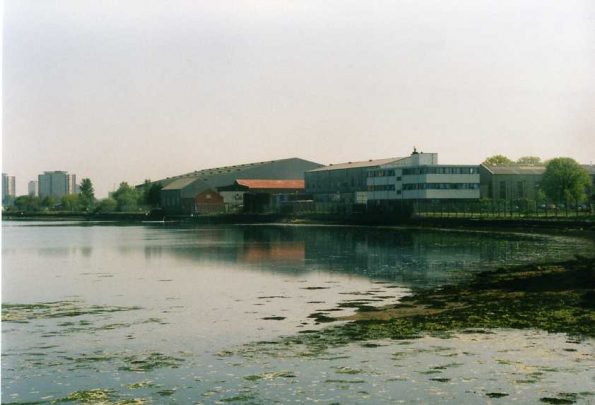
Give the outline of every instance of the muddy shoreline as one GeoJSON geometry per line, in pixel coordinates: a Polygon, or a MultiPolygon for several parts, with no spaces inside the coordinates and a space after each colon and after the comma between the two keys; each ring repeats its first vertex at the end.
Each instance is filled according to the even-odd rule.
{"type": "Polygon", "coordinates": [[[370,341],[382,339],[410,339],[429,335],[447,337],[452,333],[479,332],[489,333],[489,329],[537,329],[553,333],[565,333],[572,339],[595,338],[595,257],[578,257],[573,260],[558,262],[512,266],[479,273],[470,282],[425,290],[421,289],[414,290],[412,295],[404,298],[399,304],[380,308],[362,304],[353,316],[333,318],[331,314],[317,313],[319,322],[328,322],[330,327],[320,330],[304,331],[297,336],[286,338],[287,343],[305,344],[315,351],[359,341],[370,341]],[[338,325],[331,325],[335,321],[349,321],[338,325]]]}

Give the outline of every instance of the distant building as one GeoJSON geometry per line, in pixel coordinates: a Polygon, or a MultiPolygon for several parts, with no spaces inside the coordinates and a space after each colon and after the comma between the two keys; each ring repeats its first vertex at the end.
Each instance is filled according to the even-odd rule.
{"type": "Polygon", "coordinates": [[[418,153],[415,149],[411,156],[335,164],[312,170],[305,174],[307,193],[312,193],[315,203],[342,204],[368,204],[372,201],[426,200],[443,199],[479,199],[479,179],[478,166],[470,165],[439,165],[437,153],[418,153]]]}
{"type": "MultiPolygon", "coordinates": [[[[160,194],[161,198],[161,207],[169,212],[190,213],[199,212],[200,207],[197,198],[200,194],[202,207],[206,201],[206,194],[201,194],[205,191],[211,190],[211,197],[218,201],[220,196],[223,200],[223,207],[230,196],[221,195],[217,190],[222,187],[234,185],[237,179],[248,180],[253,179],[282,180],[303,180],[306,171],[322,166],[317,163],[297,158],[286,159],[253,163],[209,169],[202,170],[170,178],[163,179],[156,182],[163,186],[160,194]]],[[[221,208],[218,203],[217,209],[221,208]]]]}
{"type": "Polygon", "coordinates": [[[38,196],[38,182],[36,181],[29,181],[28,186],[28,195],[31,196],[38,196]]]}
{"type": "Polygon", "coordinates": [[[69,174],[65,171],[47,171],[38,176],[38,191],[40,199],[48,196],[52,196],[58,198],[68,194],[75,194],[76,174],[69,174]]]}
{"type": "Polygon", "coordinates": [[[305,191],[313,196],[315,202],[320,203],[346,203],[350,204],[366,202],[368,171],[397,162],[403,159],[398,157],[384,159],[350,162],[337,164],[333,164],[311,170],[305,173],[305,191]]]}
{"type": "Polygon", "coordinates": [[[518,200],[522,199],[537,200],[540,187],[540,183],[545,169],[545,165],[521,165],[499,166],[490,166],[482,164],[480,167],[480,172],[481,194],[482,198],[486,198],[494,200],[518,200]]]}
{"type": "Polygon", "coordinates": [[[16,197],[16,185],[15,176],[10,176],[5,173],[2,173],[2,203],[4,206],[11,205],[16,197]]]}
{"type": "Polygon", "coordinates": [[[368,171],[367,183],[368,187],[367,197],[368,203],[381,201],[428,200],[469,200],[480,199],[480,186],[479,167],[475,165],[444,165],[438,164],[438,153],[419,153],[414,150],[410,156],[381,166],[377,169],[368,171]]]}
{"type": "Polygon", "coordinates": [[[282,204],[292,201],[304,196],[304,180],[298,179],[291,180],[281,179],[238,179],[231,185],[218,188],[219,194],[221,194],[228,210],[234,210],[242,209],[248,212],[263,212],[268,210],[280,208],[282,204]]]}
{"type": "MultiPolygon", "coordinates": [[[[535,165],[522,165],[492,166],[481,164],[480,169],[481,197],[496,200],[518,200],[522,199],[535,200],[539,199],[541,181],[547,167],[543,164],[535,165]]],[[[587,193],[593,200],[595,191],[595,165],[581,165],[589,174],[591,178],[591,186],[587,191],[587,193]]]]}

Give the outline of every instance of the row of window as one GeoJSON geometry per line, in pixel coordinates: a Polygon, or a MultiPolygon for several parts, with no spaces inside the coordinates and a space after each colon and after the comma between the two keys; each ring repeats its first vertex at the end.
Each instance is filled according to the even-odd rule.
{"type": "Polygon", "coordinates": [[[403,175],[409,175],[432,174],[478,174],[478,167],[419,167],[417,168],[409,168],[403,169],[403,175]]]}
{"type": "Polygon", "coordinates": [[[368,187],[368,191],[393,191],[395,190],[395,186],[394,184],[391,184],[387,185],[369,185],[368,187]]]}
{"type": "Polygon", "coordinates": [[[478,183],[416,183],[414,184],[404,184],[403,187],[404,190],[437,190],[435,189],[444,190],[473,190],[481,188],[478,183]]]}
{"type": "Polygon", "coordinates": [[[368,177],[377,177],[394,176],[395,174],[395,170],[393,169],[388,169],[386,170],[376,170],[368,171],[368,177]]]}

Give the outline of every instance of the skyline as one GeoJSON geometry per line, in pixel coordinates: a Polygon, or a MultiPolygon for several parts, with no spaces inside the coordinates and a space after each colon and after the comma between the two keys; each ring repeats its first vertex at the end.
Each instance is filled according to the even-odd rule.
{"type": "Polygon", "coordinates": [[[488,156],[501,153],[514,159],[531,154],[547,159],[564,155],[591,165],[595,152],[593,139],[595,95],[595,5],[586,1],[563,2],[547,1],[503,2],[465,1],[447,5],[441,2],[278,2],[256,1],[230,2],[185,2],[131,1],[124,4],[83,1],[20,1],[4,3],[3,68],[3,171],[17,178],[17,195],[26,194],[28,182],[47,170],[64,170],[92,180],[99,198],[123,181],[136,184],[205,168],[297,157],[324,164],[408,155],[415,145],[421,151],[439,153],[441,163],[479,164],[488,156]]]}

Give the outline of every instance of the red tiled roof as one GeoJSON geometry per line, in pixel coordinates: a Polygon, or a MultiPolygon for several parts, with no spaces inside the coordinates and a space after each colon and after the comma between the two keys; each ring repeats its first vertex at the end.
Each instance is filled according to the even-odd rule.
{"type": "Polygon", "coordinates": [[[251,189],[305,189],[305,184],[304,180],[286,180],[264,179],[237,179],[236,183],[240,185],[245,186],[251,189]]]}

